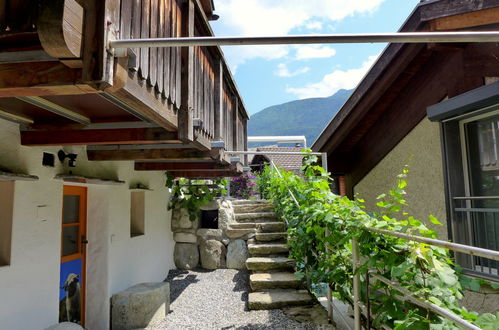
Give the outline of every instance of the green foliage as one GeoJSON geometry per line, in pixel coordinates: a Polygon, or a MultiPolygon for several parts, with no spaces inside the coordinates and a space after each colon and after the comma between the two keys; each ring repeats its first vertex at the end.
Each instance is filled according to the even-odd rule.
{"type": "Polygon", "coordinates": [[[181,208],[187,209],[190,217],[190,221],[194,221],[198,216],[200,207],[201,207],[211,202],[214,198],[227,193],[226,188],[227,180],[214,180],[208,184],[207,184],[206,180],[191,180],[183,178],[175,179],[170,173],[166,173],[167,177],[166,186],[171,189],[172,196],[168,205],[168,209],[181,208]]]}
{"type": "MultiPolygon", "coordinates": [[[[305,158],[302,176],[281,170],[282,179],[271,167],[266,168],[258,179],[264,197],[272,201],[279,215],[288,221],[289,242],[292,257],[296,259],[299,272],[303,273],[311,284],[330,283],[335,296],[343,302],[351,303],[353,270],[351,240],[357,237],[363,262],[358,270],[364,283],[368,269],[399,284],[419,298],[449,310],[470,322],[492,322],[490,316],[482,316],[477,319],[477,315],[459,306],[458,302],[462,297],[462,287],[447,249],[370,232],[362,229],[369,227],[400,232],[430,238],[437,238],[437,233],[429,228],[421,221],[402,211],[406,204],[405,195],[407,168],[397,177],[396,185],[386,194],[380,195],[377,199],[378,212],[368,214],[364,210],[364,201],[360,199],[354,201],[331,193],[329,185],[331,179],[321,167],[315,165],[317,161],[315,156],[305,158]],[[288,189],[293,192],[300,205],[296,205],[290,196],[288,189]]],[[[453,323],[435,314],[400,299],[401,293],[381,282],[370,279],[370,298],[376,328],[386,325],[395,329],[452,329],[457,328],[453,323]]],[[[437,226],[441,223],[431,214],[428,220],[437,226]]],[[[363,283],[362,299],[366,301],[366,291],[363,283]]]]}

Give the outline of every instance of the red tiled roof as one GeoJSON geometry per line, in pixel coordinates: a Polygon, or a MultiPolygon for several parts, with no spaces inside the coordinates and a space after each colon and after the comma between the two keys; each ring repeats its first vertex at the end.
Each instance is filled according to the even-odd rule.
{"type": "MultiPolygon", "coordinates": [[[[298,170],[302,166],[302,162],[303,156],[301,155],[266,155],[262,157],[268,161],[271,160],[279,167],[281,167],[287,170],[298,170]]],[[[256,151],[263,152],[299,152],[304,148],[300,147],[279,147],[272,146],[268,147],[258,147],[256,151]]],[[[256,163],[262,156],[259,157],[255,156],[252,163],[256,163]]]]}

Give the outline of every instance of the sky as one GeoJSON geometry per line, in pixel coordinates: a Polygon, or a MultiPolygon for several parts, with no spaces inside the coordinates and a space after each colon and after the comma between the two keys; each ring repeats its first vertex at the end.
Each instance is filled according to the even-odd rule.
{"type": "MultiPolygon", "coordinates": [[[[240,91],[248,112],[253,114],[269,106],[305,98],[330,96],[340,89],[352,89],[357,85],[385,47],[385,44],[337,44],[333,45],[288,45],[266,46],[228,46],[223,49],[240,91]]],[[[396,32],[419,2],[419,0],[215,0],[215,13],[220,16],[219,20],[210,22],[217,36],[266,36],[304,34],[326,34],[396,32]]]]}

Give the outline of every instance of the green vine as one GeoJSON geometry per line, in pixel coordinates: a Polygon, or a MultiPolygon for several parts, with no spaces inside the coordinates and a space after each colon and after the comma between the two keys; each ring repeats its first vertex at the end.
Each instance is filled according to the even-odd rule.
{"type": "MultiPolygon", "coordinates": [[[[331,179],[322,167],[316,166],[317,157],[309,156],[304,160],[303,176],[281,170],[282,179],[268,166],[257,180],[266,198],[272,201],[279,215],[288,220],[289,241],[292,256],[297,262],[299,273],[305,275],[311,284],[330,283],[335,296],[342,301],[351,304],[353,271],[351,238],[357,238],[363,262],[358,270],[364,283],[369,270],[397,283],[419,298],[440,306],[485,329],[498,329],[499,315],[485,314],[479,317],[476,313],[468,311],[459,305],[459,300],[463,298],[462,287],[449,254],[446,249],[369,232],[362,229],[369,227],[401,232],[431,238],[437,238],[437,233],[418,220],[401,210],[406,204],[405,197],[407,166],[403,171],[393,189],[377,198],[378,213],[366,213],[363,199],[352,200],[332,194],[329,184],[331,179]],[[292,190],[301,206],[296,206],[287,189],[292,190]]],[[[454,329],[459,327],[440,316],[400,299],[401,293],[381,282],[370,279],[370,299],[374,317],[373,326],[378,329],[385,325],[397,329],[454,329]]],[[[429,221],[436,225],[441,225],[438,220],[430,214],[429,221]]],[[[363,284],[362,301],[366,301],[367,293],[363,284]]]]}
{"type": "Polygon", "coordinates": [[[171,189],[171,197],[168,205],[168,209],[183,208],[187,209],[191,221],[196,220],[199,214],[199,209],[214,200],[214,198],[226,194],[226,188],[227,180],[223,179],[219,180],[210,180],[208,183],[207,180],[192,180],[184,178],[175,179],[173,175],[169,173],[166,173],[167,178],[165,186],[171,189]]]}

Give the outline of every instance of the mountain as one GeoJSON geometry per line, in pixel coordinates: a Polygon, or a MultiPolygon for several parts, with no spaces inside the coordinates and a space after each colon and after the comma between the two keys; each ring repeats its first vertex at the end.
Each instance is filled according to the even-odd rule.
{"type": "Polygon", "coordinates": [[[315,140],[325,127],[336,114],[351,94],[353,90],[342,90],[329,97],[325,98],[312,98],[293,101],[278,105],[268,107],[253,115],[251,117],[248,123],[248,136],[288,136],[305,135],[307,139],[307,145],[311,146],[315,140]]]}

